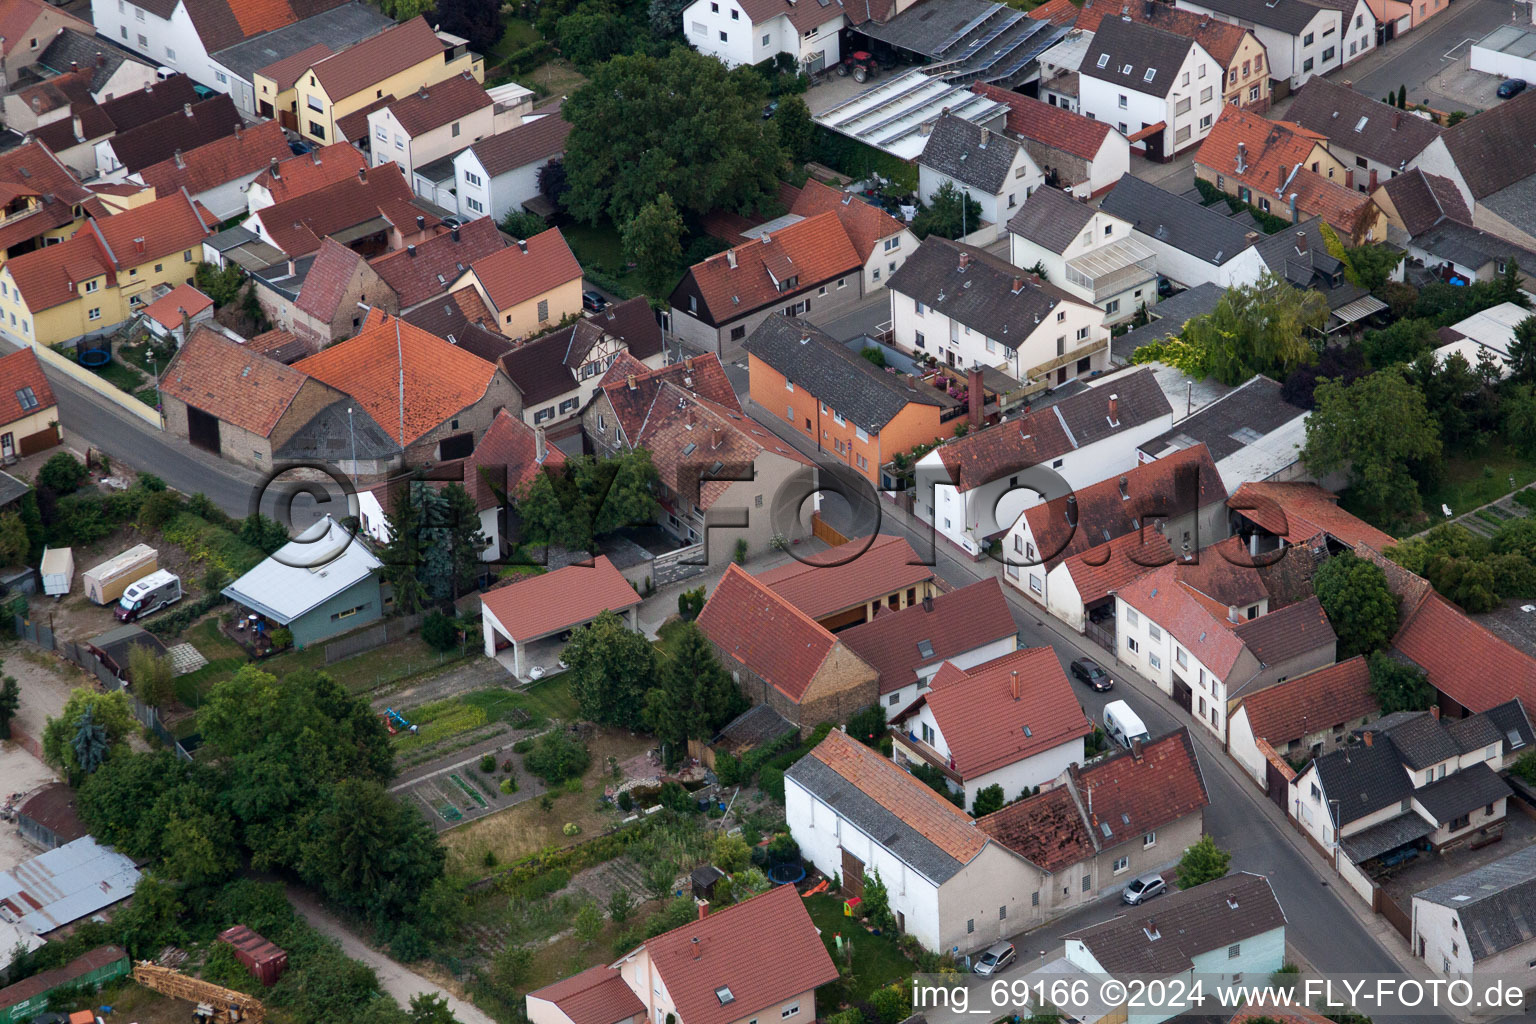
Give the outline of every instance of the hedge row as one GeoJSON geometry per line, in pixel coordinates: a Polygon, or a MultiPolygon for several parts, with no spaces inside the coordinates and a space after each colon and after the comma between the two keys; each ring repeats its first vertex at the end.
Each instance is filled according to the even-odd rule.
{"type": "Polygon", "coordinates": [[[540,39],[520,49],[510,53],[494,72],[499,75],[512,76],[528,73],[545,63],[556,55],[553,45],[548,40],[540,39]]]}
{"type": "Polygon", "coordinates": [[[175,610],[162,614],[145,624],[144,628],[150,633],[163,637],[177,636],[199,618],[208,612],[226,603],[227,599],[221,593],[215,592],[204,595],[195,601],[178,606],[175,610]]]}
{"type": "Polygon", "coordinates": [[[162,535],[167,542],[183,548],[190,557],[206,566],[219,568],[231,579],[238,578],[264,560],[265,556],[261,550],[245,542],[224,526],[215,524],[191,512],[182,512],[170,519],[162,528],[162,535]]]}
{"type": "Polygon", "coordinates": [[[493,884],[505,894],[516,897],[536,897],[562,888],[574,874],[584,869],[613,859],[626,852],[628,848],[651,832],[660,816],[656,815],[574,846],[555,850],[545,850],[525,857],[495,877],[493,884]],[[563,879],[559,885],[549,888],[553,881],[563,879]]]}

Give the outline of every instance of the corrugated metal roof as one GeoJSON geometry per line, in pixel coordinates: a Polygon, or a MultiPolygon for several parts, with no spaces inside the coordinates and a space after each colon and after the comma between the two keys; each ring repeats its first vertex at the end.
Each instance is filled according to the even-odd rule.
{"type": "Polygon", "coordinates": [[[131,896],[141,875],[130,859],[86,836],[20,864],[0,875],[0,919],[18,923],[23,929],[43,935],[131,896]]]}

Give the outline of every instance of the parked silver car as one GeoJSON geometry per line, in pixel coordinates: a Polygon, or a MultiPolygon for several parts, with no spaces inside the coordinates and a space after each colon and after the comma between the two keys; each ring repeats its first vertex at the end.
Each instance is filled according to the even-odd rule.
{"type": "Polygon", "coordinates": [[[1013,963],[1016,956],[1016,951],[1012,942],[1000,941],[987,948],[976,960],[973,966],[973,972],[982,975],[988,975],[997,973],[1013,963]]]}
{"type": "Polygon", "coordinates": [[[1122,896],[1124,903],[1131,905],[1138,905],[1167,891],[1167,886],[1161,875],[1157,873],[1149,873],[1132,880],[1125,888],[1122,896]]]}

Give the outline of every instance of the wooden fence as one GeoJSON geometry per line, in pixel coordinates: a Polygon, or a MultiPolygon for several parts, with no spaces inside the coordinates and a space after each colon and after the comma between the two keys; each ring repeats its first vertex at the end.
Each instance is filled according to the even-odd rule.
{"type": "Polygon", "coordinates": [[[811,524],[813,536],[832,546],[837,546],[847,543],[849,539],[824,521],[819,512],[812,514],[811,524]]]}

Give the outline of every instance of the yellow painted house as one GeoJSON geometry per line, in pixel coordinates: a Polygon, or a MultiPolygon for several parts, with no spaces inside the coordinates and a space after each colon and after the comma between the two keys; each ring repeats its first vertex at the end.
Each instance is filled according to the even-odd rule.
{"type": "Polygon", "coordinates": [[[496,318],[497,328],[504,336],[514,339],[532,337],[560,324],[566,317],[580,314],[582,307],[582,270],[559,229],[553,228],[479,259],[449,288],[450,293],[466,286],[473,287],[496,318]]]}
{"type": "MultiPolygon", "coordinates": [[[[455,36],[439,37],[421,16],[391,28],[340,52],[315,62],[295,78],[293,88],[298,132],[309,140],[325,145],[343,139],[338,123],[348,116],[375,107],[386,99],[402,97],[468,71],[478,83],[484,80],[484,61],[455,36]]],[[[280,81],[267,81],[269,88],[278,89],[280,81]]],[[[362,117],[360,126],[366,131],[366,117],[362,117]]]]}
{"type": "Polygon", "coordinates": [[[182,191],[114,216],[89,220],[70,240],[11,259],[0,272],[0,316],[8,333],[28,343],[49,345],[112,327],[136,314],[153,299],[161,285],[167,288],[192,281],[204,238],[212,233],[213,220],[182,191]]]}
{"type": "Polygon", "coordinates": [[[45,146],[33,141],[0,155],[0,263],[27,252],[60,242],[74,233],[83,222],[83,206],[92,196],[45,146]]]}

